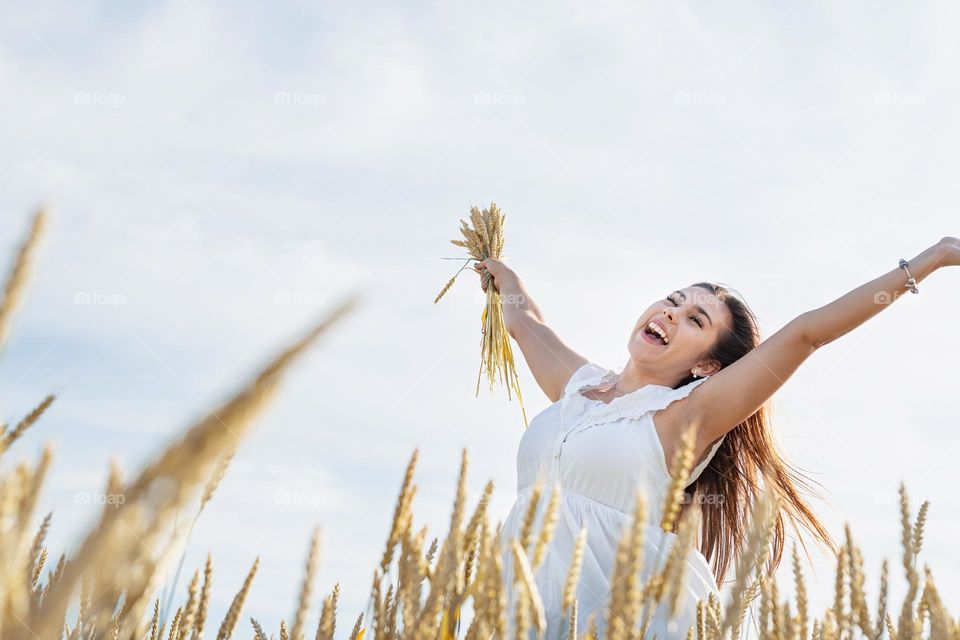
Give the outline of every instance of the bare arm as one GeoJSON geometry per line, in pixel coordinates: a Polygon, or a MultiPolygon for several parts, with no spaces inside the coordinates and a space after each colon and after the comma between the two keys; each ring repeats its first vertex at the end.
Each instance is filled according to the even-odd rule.
{"type": "MultiPolygon", "coordinates": [[[[686,402],[681,402],[675,412],[668,414],[670,407],[662,411],[671,425],[697,425],[696,452],[698,456],[712,443],[758,410],[814,351],[856,328],[888,306],[906,292],[906,271],[896,267],[826,305],[799,315],[739,360],[714,374],[692,391],[686,402]]],[[[959,250],[955,238],[945,238],[908,261],[910,272],[918,283],[939,267],[957,263],[959,250]]],[[[673,448],[679,441],[678,429],[670,428],[668,438],[673,448]]]]}
{"type": "Polygon", "coordinates": [[[505,323],[512,338],[516,341],[537,383],[552,402],[556,402],[573,373],[588,360],[565,344],[545,322],[542,314],[519,277],[501,262],[492,259],[488,259],[476,264],[482,268],[474,268],[482,274],[488,269],[493,278],[493,284],[500,294],[505,323]]]}
{"type": "MultiPolygon", "coordinates": [[[[905,285],[907,277],[905,270],[895,266],[890,271],[871,281],[864,284],[829,304],[803,314],[804,331],[811,344],[817,348],[833,341],[849,332],[880,312],[904,294],[911,295],[905,285]]],[[[938,268],[946,265],[947,245],[942,241],[927,249],[908,262],[910,273],[918,283],[938,268]]]]}

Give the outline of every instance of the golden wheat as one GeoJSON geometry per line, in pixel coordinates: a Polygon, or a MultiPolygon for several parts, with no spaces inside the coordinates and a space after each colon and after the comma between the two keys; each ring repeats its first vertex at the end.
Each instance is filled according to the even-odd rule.
{"type": "Polygon", "coordinates": [[[33,215],[26,237],[21,244],[5,282],[3,295],[0,299],[0,350],[4,346],[9,336],[13,320],[23,301],[32,276],[34,263],[48,224],[49,214],[46,206],[41,205],[33,215]]]}
{"type": "Polygon", "coordinates": [[[50,394],[35,408],[26,416],[11,430],[7,432],[5,424],[0,434],[0,454],[7,450],[28,428],[38,420],[54,401],[55,396],[50,394]]]}
{"type": "Polygon", "coordinates": [[[667,498],[660,525],[665,531],[673,531],[676,519],[680,511],[686,485],[693,467],[693,463],[695,439],[695,431],[692,425],[683,432],[680,447],[674,455],[670,471],[671,482],[667,491],[667,498]]]}
{"type": "Polygon", "coordinates": [[[218,631],[217,640],[226,640],[232,636],[235,627],[238,620],[254,577],[259,566],[259,556],[254,561],[240,589],[231,603],[218,631]]]}
{"type": "MultiPolygon", "coordinates": [[[[576,607],[575,595],[576,595],[576,586],[579,581],[580,574],[587,538],[587,529],[583,527],[578,535],[575,545],[565,582],[564,592],[562,603],[562,612],[566,612],[569,609],[576,607]]],[[[576,617],[576,613],[574,610],[571,614],[572,619],[576,617]]]]}
{"type": "Polygon", "coordinates": [[[294,618],[294,622],[290,634],[293,640],[303,640],[310,606],[310,600],[314,581],[318,566],[319,559],[320,531],[317,527],[312,535],[305,573],[302,584],[297,608],[294,618]]]}
{"type": "MultiPolygon", "coordinates": [[[[525,428],[528,424],[508,330],[504,318],[500,294],[496,287],[490,285],[493,276],[485,269],[482,275],[482,285],[486,292],[486,303],[481,314],[482,337],[481,344],[481,363],[477,380],[476,395],[479,395],[480,378],[486,369],[489,385],[492,391],[498,374],[507,387],[508,399],[512,399],[511,392],[515,391],[521,408],[525,428]]],[[[461,219],[461,232],[463,240],[451,240],[452,244],[467,249],[469,256],[462,267],[447,282],[435,298],[434,303],[438,302],[451,287],[459,274],[474,260],[480,261],[490,258],[497,260],[501,259],[504,242],[504,226],[505,216],[494,202],[489,207],[482,210],[471,206],[470,217],[471,225],[461,219]]]]}

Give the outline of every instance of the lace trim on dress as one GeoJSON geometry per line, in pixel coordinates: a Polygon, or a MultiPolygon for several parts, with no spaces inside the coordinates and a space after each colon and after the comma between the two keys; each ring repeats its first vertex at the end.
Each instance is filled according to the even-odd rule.
{"type": "MultiPolygon", "coordinates": [[[[576,421],[575,433],[600,424],[626,418],[640,419],[645,414],[665,408],[673,401],[686,397],[695,388],[707,380],[709,376],[695,380],[677,389],[663,385],[649,384],[617,398],[608,403],[601,401],[594,401],[582,395],[582,391],[611,385],[616,380],[617,372],[592,363],[587,363],[579,368],[567,383],[564,393],[562,406],[567,420],[573,420],[574,416],[581,413],[589,408],[589,414],[576,421]],[[574,412],[569,408],[573,403],[577,403],[578,410],[574,412]]],[[[708,465],[725,438],[723,435],[708,451],[705,457],[692,471],[688,486],[694,482],[708,465]]]]}

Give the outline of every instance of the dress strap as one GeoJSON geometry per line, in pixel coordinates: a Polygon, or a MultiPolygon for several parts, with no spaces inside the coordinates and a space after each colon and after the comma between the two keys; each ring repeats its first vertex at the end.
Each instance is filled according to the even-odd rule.
{"type": "Polygon", "coordinates": [[[706,468],[725,439],[726,435],[724,435],[711,446],[703,460],[692,470],[690,478],[686,486],[688,486],[698,479],[701,474],[706,468]]]}

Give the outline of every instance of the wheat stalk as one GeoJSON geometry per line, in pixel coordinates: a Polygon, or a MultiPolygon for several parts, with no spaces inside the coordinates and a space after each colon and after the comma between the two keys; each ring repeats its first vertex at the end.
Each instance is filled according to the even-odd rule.
{"type": "Polygon", "coordinates": [[[562,608],[563,614],[569,609],[576,606],[576,591],[579,580],[587,537],[587,529],[583,527],[578,535],[574,548],[566,579],[563,593],[562,608]]]}
{"type": "Polygon", "coordinates": [[[259,557],[256,558],[247,575],[241,588],[232,601],[219,630],[217,636],[217,640],[227,640],[231,637],[242,610],[242,608],[259,565],[259,557]]]}
{"type": "MultiPolygon", "coordinates": [[[[479,395],[480,379],[486,370],[491,392],[498,377],[505,383],[509,399],[513,399],[510,393],[515,392],[521,408],[525,428],[528,424],[509,334],[504,318],[500,294],[494,286],[488,286],[492,277],[488,271],[482,275],[482,284],[486,291],[486,303],[481,314],[481,363],[478,375],[475,395],[479,395]]],[[[446,283],[434,300],[436,304],[452,286],[457,277],[469,264],[471,260],[481,261],[490,258],[500,261],[504,244],[504,226],[505,216],[496,204],[491,202],[489,207],[481,210],[474,206],[470,211],[470,223],[460,220],[462,240],[451,240],[452,244],[467,250],[469,256],[464,265],[446,283]]]]}
{"type": "Polygon", "coordinates": [[[320,537],[320,529],[315,527],[311,540],[306,567],[300,593],[297,609],[295,613],[293,626],[290,633],[292,640],[303,640],[305,635],[306,621],[309,611],[311,595],[319,561],[320,537]]]}
{"type": "Polygon", "coordinates": [[[662,513],[662,519],[660,525],[665,531],[674,531],[674,522],[680,510],[680,506],[683,500],[684,492],[693,465],[694,449],[696,433],[694,427],[692,426],[685,430],[682,436],[681,445],[674,456],[670,471],[671,481],[665,497],[662,513]]]}
{"type": "Polygon", "coordinates": [[[51,394],[45,397],[43,401],[26,416],[11,430],[0,434],[0,455],[10,448],[15,441],[40,418],[54,401],[55,396],[51,394]]]}
{"type": "Polygon", "coordinates": [[[41,205],[34,214],[27,234],[16,254],[12,267],[6,279],[2,297],[0,301],[0,351],[8,339],[14,318],[22,303],[33,272],[33,265],[48,224],[49,215],[47,206],[41,205]]]}

